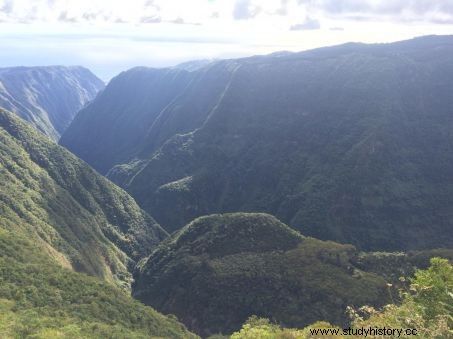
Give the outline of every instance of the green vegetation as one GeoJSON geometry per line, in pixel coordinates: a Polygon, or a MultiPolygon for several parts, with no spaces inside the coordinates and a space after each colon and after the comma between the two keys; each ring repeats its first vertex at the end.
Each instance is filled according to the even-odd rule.
{"type": "Polygon", "coordinates": [[[269,321],[268,319],[251,316],[238,332],[233,333],[230,337],[232,339],[308,339],[323,338],[328,339],[341,338],[341,336],[331,335],[315,336],[310,334],[310,329],[324,329],[337,328],[326,322],[316,322],[315,324],[308,326],[303,329],[299,329],[283,328],[269,321]]]}
{"type": "Polygon", "coordinates": [[[359,268],[365,271],[374,273],[384,277],[386,281],[392,284],[393,298],[398,299],[399,297],[399,290],[408,287],[409,280],[405,279],[401,279],[401,277],[409,277],[414,275],[417,269],[425,269],[429,267],[431,258],[438,257],[447,259],[453,262],[453,249],[434,249],[436,250],[412,251],[405,253],[363,252],[356,258],[355,263],[359,268]]]}
{"type": "MultiPolygon", "coordinates": [[[[352,328],[372,328],[417,329],[417,338],[432,339],[453,338],[453,267],[448,260],[439,258],[432,258],[430,267],[425,270],[418,270],[411,282],[410,292],[405,292],[403,301],[401,305],[387,305],[381,312],[369,307],[364,307],[360,310],[366,314],[365,320],[358,312],[353,312],[354,321],[352,328]]],[[[275,324],[270,323],[269,320],[252,317],[243,325],[242,329],[232,335],[230,339],[292,339],[325,338],[329,337],[311,335],[310,330],[316,328],[324,329],[333,328],[331,324],[318,322],[301,330],[283,328],[275,324]]],[[[413,336],[401,335],[403,336],[385,336],[385,338],[413,338],[413,336]]],[[[329,338],[354,338],[346,335],[336,335],[329,338]]],[[[375,335],[367,338],[383,338],[383,336],[375,335]]]]}
{"type": "Polygon", "coordinates": [[[240,328],[241,324],[251,315],[269,318],[292,327],[301,327],[319,320],[324,320],[339,324],[348,324],[345,308],[350,305],[357,307],[368,304],[379,306],[389,301],[389,293],[385,280],[378,276],[358,269],[353,262],[358,253],[353,246],[321,241],[303,237],[270,215],[235,213],[209,216],[197,219],[161,243],[149,257],[139,263],[133,286],[133,296],[162,312],[174,314],[190,329],[203,336],[219,333],[230,333],[240,328]]]}
{"type": "Polygon", "coordinates": [[[436,258],[432,258],[430,267],[425,270],[417,270],[413,279],[411,279],[410,291],[404,292],[402,305],[388,305],[380,312],[370,308],[365,308],[366,318],[356,313],[354,324],[355,327],[364,326],[381,327],[385,326],[395,328],[417,328],[419,337],[428,339],[437,338],[449,338],[453,336],[453,267],[447,259],[436,258]]]}
{"type": "Polygon", "coordinates": [[[239,211],[270,213],[307,236],[350,244],[367,251],[404,251],[453,246],[451,203],[453,199],[453,133],[453,97],[450,92],[453,84],[453,38],[449,36],[431,36],[398,43],[373,45],[350,44],[304,52],[214,62],[193,72],[171,69],[133,69],[118,76],[95,101],[79,114],[61,140],[64,145],[124,188],[168,231],[177,230],[198,216],[239,211]]]}
{"type": "Polygon", "coordinates": [[[453,118],[450,113],[453,106],[453,99],[447,90],[453,80],[453,61],[444,57],[453,51],[453,39],[433,39],[434,49],[429,52],[421,46],[429,44],[430,39],[378,46],[346,46],[331,50],[328,57],[325,49],[275,59],[271,57],[241,60],[228,90],[206,122],[197,130],[169,140],[133,172],[122,184],[158,222],[172,230],[181,227],[199,215],[236,211],[267,212],[307,235],[354,245],[363,250],[414,250],[453,246],[452,219],[444,216],[449,215],[453,196],[453,155],[451,151],[453,118]],[[186,189],[177,191],[165,185],[189,176],[193,178],[186,189]]]}
{"type": "Polygon", "coordinates": [[[154,220],[141,210],[129,195],[98,174],[88,166],[61,147],[53,143],[16,116],[0,109],[0,228],[24,235],[34,240],[37,246],[59,261],[61,265],[120,284],[127,289],[130,282],[130,271],[138,259],[148,253],[166,234],[154,220]]]}
{"type": "Polygon", "coordinates": [[[196,338],[177,319],[202,337],[221,338],[235,331],[231,338],[311,338],[311,330],[320,328],[369,327],[417,328],[422,338],[453,337],[452,267],[447,260],[433,257],[453,258],[451,203],[453,199],[453,97],[450,92],[453,84],[453,37],[430,37],[386,45],[347,45],[295,54],[290,53],[208,63],[192,70],[135,68],[116,77],[94,102],[81,111],[61,142],[130,192],[143,208],[174,233],[170,236],[126,193],[61,147],[51,142],[14,115],[0,109],[0,337],[10,338],[149,338],[196,338]],[[363,252],[358,250],[413,250],[405,253],[363,252]],[[127,296],[133,280],[132,295],[157,311],[127,296]],[[214,214],[235,211],[264,212],[214,214]],[[303,236],[288,225],[311,237],[303,236]]]}
{"type": "MultiPolygon", "coordinates": [[[[114,165],[124,164],[132,161],[136,171],[134,159],[148,157],[169,139],[175,135],[189,132],[202,125],[208,115],[214,108],[232,77],[234,68],[227,64],[222,63],[218,64],[213,63],[194,72],[181,69],[170,68],[160,69],[137,67],[122,73],[110,81],[105,91],[99,94],[95,100],[79,112],[60,140],[61,144],[86,161],[102,174],[106,174],[114,165]]],[[[130,166],[124,166],[120,172],[127,171],[130,166]]]]}
{"type": "Polygon", "coordinates": [[[134,300],[119,289],[96,278],[73,272],[62,267],[39,248],[31,241],[11,232],[0,229],[0,338],[6,338],[113,338],[197,338],[172,317],[166,317],[134,300]]]}
{"type": "Polygon", "coordinates": [[[131,276],[130,271],[138,259],[167,235],[152,219],[137,206],[132,198],[61,147],[53,143],[11,113],[0,110],[0,338],[11,338],[196,338],[176,318],[165,316],[131,298],[128,293],[131,276]]]}

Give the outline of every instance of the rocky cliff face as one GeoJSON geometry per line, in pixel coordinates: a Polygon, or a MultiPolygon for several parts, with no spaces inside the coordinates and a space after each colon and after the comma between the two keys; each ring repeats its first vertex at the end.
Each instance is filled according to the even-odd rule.
{"type": "Polygon", "coordinates": [[[82,67],[72,67],[53,66],[49,67],[26,67],[0,68],[0,106],[15,113],[32,124],[39,130],[56,141],[69,125],[77,113],[87,102],[91,101],[104,86],[103,82],[87,69],[82,67]]]}

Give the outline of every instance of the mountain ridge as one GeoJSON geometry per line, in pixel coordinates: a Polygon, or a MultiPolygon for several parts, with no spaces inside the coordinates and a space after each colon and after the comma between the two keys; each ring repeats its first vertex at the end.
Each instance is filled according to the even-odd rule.
{"type": "MultiPolygon", "coordinates": [[[[83,110],[62,138],[61,143],[127,190],[160,223],[172,232],[200,215],[240,211],[270,213],[307,235],[322,239],[352,244],[364,250],[401,250],[449,247],[453,244],[449,203],[453,198],[449,168],[453,167],[448,127],[453,125],[449,112],[453,104],[449,91],[452,85],[453,65],[448,57],[453,51],[453,36],[432,36],[388,44],[348,44],[276,57],[262,56],[216,62],[194,72],[177,74],[185,79],[178,83],[186,92],[166,93],[171,98],[154,111],[153,105],[162,98],[161,88],[174,88],[175,77],[169,77],[163,86],[139,92],[144,83],[133,80],[150,72],[163,75],[169,70],[146,70],[130,72],[128,80],[136,85],[134,96],[153,104],[140,106],[120,91],[114,97],[125,108],[107,109],[103,102],[112,97],[109,85],[100,98],[83,110]],[[134,148],[122,149],[115,143],[119,141],[134,143],[134,148]],[[108,122],[100,136],[98,125],[108,122]],[[125,119],[137,120],[135,127],[125,119]]],[[[124,90],[129,85],[121,80],[124,90]]]]}
{"type": "Polygon", "coordinates": [[[87,69],[81,66],[57,66],[15,67],[0,68],[0,107],[13,111],[36,127],[40,131],[54,140],[58,139],[81,108],[95,97],[98,92],[104,88],[104,83],[87,69]]]}
{"type": "Polygon", "coordinates": [[[146,254],[159,242],[168,235],[152,218],[140,209],[129,195],[98,174],[87,165],[63,148],[48,139],[12,113],[0,109],[0,136],[1,140],[0,155],[1,162],[0,166],[1,188],[0,192],[1,226],[9,230],[14,230],[35,240],[40,247],[66,267],[100,277],[108,281],[118,283],[126,289],[130,283],[130,271],[137,260],[146,254]]]}

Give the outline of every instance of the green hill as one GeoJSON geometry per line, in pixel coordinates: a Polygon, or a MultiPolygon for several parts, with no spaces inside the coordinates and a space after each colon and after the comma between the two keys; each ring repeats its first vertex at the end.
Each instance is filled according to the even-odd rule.
{"type": "Polygon", "coordinates": [[[6,231],[2,226],[0,230],[0,337],[4,339],[23,338],[94,338],[197,338],[174,318],[166,317],[134,300],[119,289],[101,280],[62,268],[57,261],[53,260],[32,241],[11,231],[6,231]]]}
{"type": "Polygon", "coordinates": [[[61,265],[120,284],[127,288],[130,282],[130,271],[138,259],[149,253],[155,245],[167,236],[166,232],[150,217],[138,207],[134,200],[125,192],[111,183],[63,148],[53,143],[15,115],[0,109],[0,228],[26,237],[35,243],[35,246],[59,261],[61,265]]]}
{"type": "Polygon", "coordinates": [[[453,218],[451,206],[453,199],[453,114],[453,97],[450,93],[453,83],[453,36],[431,36],[390,44],[349,44],[299,53],[290,53],[213,62],[191,73],[182,69],[133,69],[115,78],[98,98],[81,112],[62,138],[60,142],[123,187],[167,230],[177,230],[198,216],[236,211],[269,213],[303,233],[320,239],[352,244],[364,250],[414,250],[453,246],[453,218]]]}
{"type": "Polygon", "coordinates": [[[347,323],[346,306],[381,305],[390,299],[385,280],[377,275],[359,270],[354,263],[357,252],[353,246],[321,241],[304,237],[267,214],[235,214],[213,215],[199,218],[184,227],[162,243],[148,258],[140,262],[134,275],[133,296],[162,312],[175,314],[190,329],[204,336],[219,333],[227,334],[239,329],[244,321],[252,315],[269,318],[285,326],[300,327],[321,320],[343,325],[347,323]]]}
{"type": "Polygon", "coordinates": [[[130,272],[138,259],[148,253],[156,244],[167,236],[157,223],[137,206],[132,198],[67,151],[54,143],[12,113],[0,109],[0,338],[197,338],[173,317],[167,317],[132,299],[128,294],[131,276],[130,272]]]}

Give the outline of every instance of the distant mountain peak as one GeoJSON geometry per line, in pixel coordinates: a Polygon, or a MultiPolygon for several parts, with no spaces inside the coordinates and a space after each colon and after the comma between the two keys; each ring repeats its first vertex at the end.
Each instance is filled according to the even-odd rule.
{"type": "Polygon", "coordinates": [[[104,83],[87,69],[81,66],[56,66],[16,67],[0,68],[0,106],[14,112],[29,122],[43,133],[56,141],[69,125],[79,110],[96,96],[98,92],[104,88],[104,83]]]}

